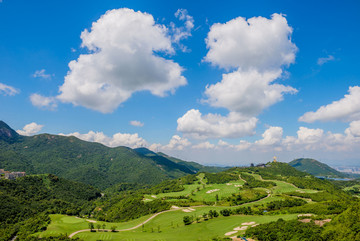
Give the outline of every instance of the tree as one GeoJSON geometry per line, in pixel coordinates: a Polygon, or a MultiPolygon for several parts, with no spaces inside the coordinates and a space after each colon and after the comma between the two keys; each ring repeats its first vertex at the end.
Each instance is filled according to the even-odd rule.
{"type": "Polygon", "coordinates": [[[99,232],[100,231],[101,225],[99,224],[97,224],[97,228],[99,232]]]}
{"type": "Polygon", "coordinates": [[[111,232],[116,232],[116,226],[111,226],[111,232]]]}
{"type": "Polygon", "coordinates": [[[106,225],[104,224],[103,223],[102,227],[105,232],[106,225]]]}
{"type": "Polygon", "coordinates": [[[183,219],[184,224],[186,225],[190,225],[192,222],[192,217],[188,216],[184,216],[183,219]]]}
{"type": "Polygon", "coordinates": [[[93,232],[94,226],[94,224],[90,222],[88,225],[91,232],[93,232]]]}

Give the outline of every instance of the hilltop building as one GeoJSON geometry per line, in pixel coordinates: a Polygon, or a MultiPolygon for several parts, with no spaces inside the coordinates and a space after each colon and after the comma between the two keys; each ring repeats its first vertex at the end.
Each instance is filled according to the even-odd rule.
{"type": "Polygon", "coordinates": [[[275,155],[273,158],[273,162],[276,163],[277,161],[277,157],[275,155]]]}
{"type": "Polygon", "coordinates": [[[0,169],[0,174],[2,177],[3,175],[5,179],[8,179],[13,180],[20,177],[26,176],[26,173],[24,172],[13,172],[5,171],[4,169],[0,169]]]}

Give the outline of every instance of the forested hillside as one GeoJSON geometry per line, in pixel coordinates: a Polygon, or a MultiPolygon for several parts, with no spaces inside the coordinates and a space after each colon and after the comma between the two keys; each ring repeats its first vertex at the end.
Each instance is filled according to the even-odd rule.
{"type": "Polygon", "coordinates": [[[325,164],[313,159],[307,158],[299,158],[301,159],[296,159],[290,162],[289,161],[289,165],[301,171],[306,172],[315,176],[331,177],[340,178],[348,177],[349,176],[345,173],[340,172],[336,170],[325,164]]]}
{"type": "Polygon", "coordinates": [[[56,135],[44,134],[28,137],[19,135],[6,124],[0,120],[0,168],[9,171],[24,171],[29,174],[36,174],[49,173],[72,180],[82,182],[103,189],[119,183],[157,184],[166,179],[176,178],[197,172],[183,164],[187,162],[177,163],[161,155],[148,156],[130,148],[124,147],[109,148],[101,144],[83,141],[75,137],[69,137],[56,135]]]}
{"type": "Polygon", "coordinates": [[[0,179],[0,221],[1,225],[0,230],[0,240],[7,240],[16,233],[22,240],[27,240],[26,237],[32,233],[46,229],[46,227],[50,221],[48,214],[55,213],[59,213],[71,215],[89,215],[92,211],[94,207],[93,200],[101,196],[100,191],[88,185],[71,181],[50,174],[46,175],[27,176],[19,178],[15,180],[0,179]]]}

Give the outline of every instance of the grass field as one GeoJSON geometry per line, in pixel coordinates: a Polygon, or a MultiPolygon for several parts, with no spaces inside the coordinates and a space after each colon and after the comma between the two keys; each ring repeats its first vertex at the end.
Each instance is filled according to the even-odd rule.
{"type": "MultiPolygon", "coordinates": [[[[245,184],[243,180],[232,181],[228,183],[224,184],[206,184],[206,180],[203,173],[202,173],[197,176],[199,181],[193,184],[188,185],[184,185],[184,190],[179,192],[162,193],[155,195],[144,195],[144,201],[151,201],[157,198],[170,197],[188,196],[197,201],[205,201],[207,202],[212,201],[212,202],[216,201],[216,196],[217,194],[219,199],[230,196],[231,194],[239,192],[239,186],[245,184]]],[[[167,201],[175,201],[175,199],[167,199],[167,201]]]]}
{"type": "MultiPolygon", "coordinates": [[[[241,226],[241,223],[248,222],[264,223],[276,220],[280,218],[287,219],[291,219],[296,218],[296,214],[272,216],[267,215],[261,216],[252,216],[234,215],[227,217],[222,216],[206,221],[185,226],[183,220],[183,216],[191,216],[195,219],[199,216],[212,210],[220,211],[225,208],[230,208],[223,206],[196,206],[198,207],[181,208],[160,214],[139,228],[130,231],[108,232],[83,232],[74,236],[86,240],[171,240],[208,240],[217,237],[224,237],[225,233],[232,231],[236,227],[241,226]]],[[[239,186],[244,184],[244,180],[238,180],[223,184],[206,184],[203,174],[199,174],[197,183],[189,185],[184,185],[185,190],[178,192],[164,193],[156,195],[146,195],[144,200],[150,201],[156,198],[183,196],[190,195],[192,199],[199,201],[214,201],[217,194],[220,200],[223,197],[227,197],[234,193],[239,193],[239,186]]],[[[52,221],[45,232],[35,234],[41,237],[52,236],[62,234],[70,234],[76,231],[89,228],[89,220],[63,215],[50,215],[52,221]]],[[[312,193],[317,191],[308,189],[300,189],[291,184],[281,181],[273,180],[277,185],[269,189],[263,190],[270,192],[270,196],[264,199],[250,203],[244,204],[242,206],[249,206],[260,205],[269,202],[282,199],[281,195],[285,193],[295,191],[312,193]]],[[[148,215],[138,219],[122,223],[109,223],[98,221],[94,225],[96,229],[98,224],[103,225],[109,230],[113,225],[118,230],[130,228],[142,223],[153,215],[148,215]]],[[[239,231],[230,236],[238,235],[246,231],[239,231]]],[[[261,179],[259,175],[253,174],[256,179],[261,179]]]]}
{"type": "MultiPolygon", "coordinates": [[[[203,208],[198,208],[192,213],[185,213],[181,211],[177,211],[165,213],[157,217],[138,229],[131,231],[118,232],[114,233],[108,232],[95,232],[97,233],[86,232],[80,233],[75,236],[88,241],[97,240],[208,240],[217,237],[225,237],[225,233],[232,231],[237,227],[241,227],[241,224],[247,222],[264,223],[276,220],[280,218],[287,220],[296,218],[296,214],[273,216],[251,216],[237,215],[226,217],[220,217],[198,223],[194,223],[187,226],[184,225],[182,219],[184,215],[192,215],[197,216],[211,209],[215,209],[212,207],[201,207],[203,208]]],[[[245,231],[240,231],[232,235],[238,235],[245,231]]]]}
{"type": "MultiPolygon", "coordinates": [[[[73,216],[69,216],[58,214],[49,215],[51,219],[51,224],[48,226],[46,231],[35,234],[37,236],[41,237],[45,237],[57,235],[62,234],[70,234],[76,231],[89,228],[89,223],[86,219],[78,218],[73,216]]],[[[106,229],[111,229],[112,226],[116,226],[118,230],[119,229],[124,229],[133,227],[149,218],[149,217],[153,215],[147,215],[138,219],[132,220],[128,222],[118,223],[113,223],[98,221],[94,222],[95,229],[97,224],[103,225],[104,224],[106,225],[106,229]]]]}

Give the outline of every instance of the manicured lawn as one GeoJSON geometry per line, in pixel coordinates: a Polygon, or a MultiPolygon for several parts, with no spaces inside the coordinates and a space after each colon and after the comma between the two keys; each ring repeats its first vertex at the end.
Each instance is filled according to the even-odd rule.
{"type": "MultiPolygon", "coordinates": [[[[107,232],[108,233],[99,232],[93,233],[87,232],[81,233],[75,236],[89,241],[96,240],[206,240],[211,239],[214,237],[225,237],[225,233],[232,231],[235,228],[241,226],[242,223],[249,222],[264,223],[277,220],[277,219],[282,218],[288,220],[296,218],[296,214],[273,216],[250,216],[238,215],[226,217],[220,217],[185,226],[182,221],[184,213],[180,211],[176,211],[163,214],[157,217],[145,225],[144,229],[140,228],[133,231],[129,231],[113,233],[107,232]]],[[[190,215],[199,215],[206,211],[204,208],[200,208],[190,215]]],[[[230,236],[238,235],[245,231],[240,231],[230,236]]]]}
{"type": "MultiPolygon", "coordinates": [[[[240,180],[236,181],[232,181],[226,184],[205,184],[206,180],[203,173],[202,173],[197,176],[200,183],[196,182],[196,183],[189,185],[184,185],[185,190],[178,192],[163,193],[155,195],[145,195],[144,201],[151,201],[157,198],[168,197],[189,196],[193,199],[197,201],[216,201],[216,196],[217,194],[220,200],[223,197],[227,197],[234,193],[239,193],[239,185],[243,185],[244,181],[240,180]],[[208,192],[216,189],[220,190],[208,193],[208,192]]],[[[170,201],[174,199],[169,199],[166,201],[170,201]]]]}
{"type": "MultiPolygon", "coordinates": [[[[49,215],[51,219],[51,222],[46,231],[40,233],[34,234],[40,237],[54,236],[61,234],[70,234],[76,231],[89,228],[89,223],[86,219],[78,218],[73,216],[69,216],[58,214],[49,215]]],[[[111,229],[112,226],[116,226],[118,230],[119,229],[123,229],[133,227],[149,218],[149,217],[153,215],[146,215],[146,216],[127,222],[117,223],[113,223],[98,221],[94,224],[95,229],[99,223],[101,226],[105,223],[107,229],[111,229]]]]}

